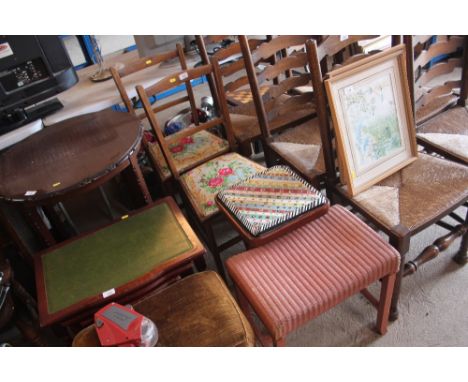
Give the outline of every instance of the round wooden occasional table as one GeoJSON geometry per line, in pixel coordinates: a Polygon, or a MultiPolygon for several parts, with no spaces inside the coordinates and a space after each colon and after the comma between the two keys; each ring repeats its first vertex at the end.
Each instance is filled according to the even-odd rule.
{"type": "Polygon", "coordinates": [[[47,246],[55,245],[55,239],[36,210],[38,206],[46,207],[73,196],[96,188],[123,171],[136,196],[146,204],[150,204],[152,200],[137,161],[137,154],[141,144],[143,129],[138,119],[128,113],[116,112],[109,109],[102,111],[83,115],[49,126],[25,140],[20,142],[0,155],[0,199],[20,206],[29,222],[47,246]]]}

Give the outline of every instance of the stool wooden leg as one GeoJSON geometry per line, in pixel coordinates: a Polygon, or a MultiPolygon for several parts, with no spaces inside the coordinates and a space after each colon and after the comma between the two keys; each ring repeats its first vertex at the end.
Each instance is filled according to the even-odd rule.
{"type": "Polygon", "coordinates": [[[284,347],[285,345],[285,340],[286,339],[282,338],[278,340],[274,340],[273,342],[273,346],[278,347],[284,347]]]}
{"type": "Polygon", "coordinates": [[[272,346],[284,346],[284,338],[276,341],[271,337],[264,334],[255,322],[253,314],[253,310],[250,305],[249,301],[247,299],[234,282],[234,288],[238,303],[240,307],[253,329],[256,337],[263,347],[274,345],[272,346]]]}
{"type": "Polygon", "coordinates": [[[380,296],[377,318],[377,331],[382,335],[386,333],[388,325],[390,309],[395,282],[396,274],[390,274],[383,278],[382,281],[380,296]]]}

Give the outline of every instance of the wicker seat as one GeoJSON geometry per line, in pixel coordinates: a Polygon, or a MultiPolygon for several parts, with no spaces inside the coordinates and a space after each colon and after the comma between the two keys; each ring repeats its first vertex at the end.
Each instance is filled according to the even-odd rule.
{"type": "Polygon", "coordinates": [[[318,123],[318,119],[312,119],[302,124],[289,129],[278,135],[273,137],[270,147],[281,157],[285,158],[287,162],[299,170],[305,176],[309,179],[313,179],[317,176],[325,172],[325,167],[320,134],[320,129],[318,123]]]}
{"type": "MultiPolygon", "coordinates": [[[[222,280],[215,272],[207,271],[187,277],[165,289],[148,297],[134,305],[135,310],[153,320],[158,328],[159,335],[158,346],[255,346],[255,339],[252,329],[222,280]]],[[[73,342],[73,346],[101,346],[93,324],[77,334],[73,342]]]]}
{"type": "Polygon", "coordinates": [[[435,117],[418,127],[417,132],[417,137],[421,142],[425,142],[440,149],[448,152],[454,157],[459,158],[463,163],[468,163],[468,110],[464,107],[454,107],[435,117]]]}
{"type": "MultiPolygon", "coordinates": [[[[228,271],[237,289],[240,303],[248,318],[252,316],[247,312],[251,306],[268,331],[275,344],[282,344],[287,334],[356,293],[363,290],[372,283],[382,279],[382,284],[377,325],[377,329],[382,334],[386,332],[395,275],[399,268],[399,254],[375,232],[342,206],[334,205],[325,215],[266,245],[232,257],[226,261],[228,271]]],[[[257,330],[260,339],[265,344],[265,338],[257,330]]],[[[364,295],[377,304],[365,290],[364,295]]]]}
{"type": "Polygon", "coordinates": [[[399,227],[408,230],[413,230],[421,228],[436,215],[443,213],[448,205],[463,203],[468,197],[468,168],[457,163],[425,154],[420,154],[417,160],[410,165],[357,195],[352,199],[363,211],[377,219],[389,229],[399,227]]]}

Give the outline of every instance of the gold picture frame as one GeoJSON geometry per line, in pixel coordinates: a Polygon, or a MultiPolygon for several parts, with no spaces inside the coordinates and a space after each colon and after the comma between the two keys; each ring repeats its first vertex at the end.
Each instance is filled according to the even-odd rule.
{"type": "Polygon", "coordinates": [[[347,187],[348,192],[352,197],[363,191],[416,160],[418,155],[413,115],[406,71],[405,45],[399,45],[330,72],[328,78],[325,82],[335,132],[341,177],[347,187]]]}

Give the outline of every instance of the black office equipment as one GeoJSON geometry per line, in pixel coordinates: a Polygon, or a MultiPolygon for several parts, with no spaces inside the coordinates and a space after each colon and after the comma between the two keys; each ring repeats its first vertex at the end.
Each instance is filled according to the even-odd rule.
{"type": "Polygon", "coordinates": [[[53,99],[41,102],[73,86],[79,80],[67,52],[59,36],[14,36],[0,35],[0,135],[4,134],[55,111],[63,106],[57,99],[53,99]]]}

